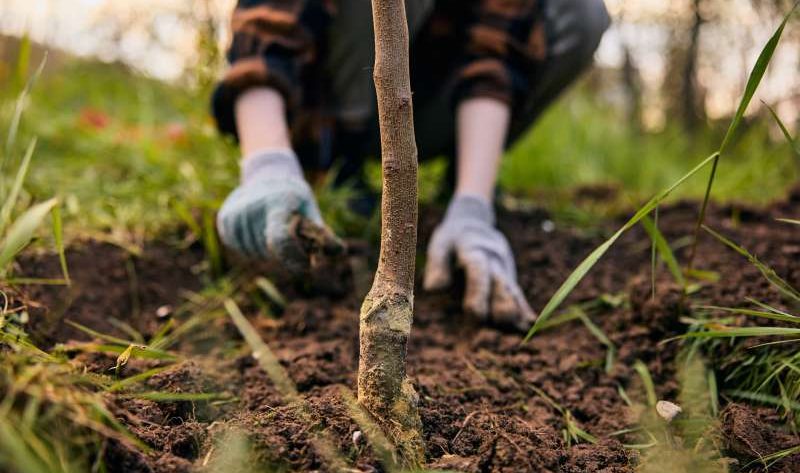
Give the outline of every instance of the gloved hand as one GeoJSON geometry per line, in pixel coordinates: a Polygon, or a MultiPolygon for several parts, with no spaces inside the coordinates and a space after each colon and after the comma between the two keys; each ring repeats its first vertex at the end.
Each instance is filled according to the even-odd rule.
{"type": "Polygon", "coordinates": [[[438,290],[451,285],[453,264],[463,267],[466,277],[466,287],[463,305],[465,310],[485,320],[489,318],[496,323],[513,327],[520,330],[528,330],[536,317],[517,282],[514,258],[507,240],[494,226],[495,222],[494,212],[489,202],[477,196],[463,195],[454,197],[449,206],[443,221],[434,232],[428,248],[423,287],[427,290],[438,290]]]}
{"type": "Polygon", "coordinates": [[[301,273],[308,265],[308,256],[291,233],[290,220],[297,213],[323,228],[323,222],[311,188],[305,180],[296,156],[291,150],[269,150],[244,159],[242,166],[241,183],[226,199],[217,215],[217,226],[222,243],[246,256],[278,259],[291,273],[301,273]]]}

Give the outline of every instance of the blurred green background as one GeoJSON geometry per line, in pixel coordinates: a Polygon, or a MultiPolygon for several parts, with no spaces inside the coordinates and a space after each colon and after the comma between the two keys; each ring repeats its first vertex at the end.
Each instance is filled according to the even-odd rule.
{"type": "MultiPolygon", "coordinates": [[[[21,205],[53,196],[62,198],[68,237],[90,234],[137,245],[154,234],[181,226],[202,226],[237,180],[236,145],[218,136],[209,117],[208,96],[213,82],[224,66],[221,52],[228,38],[225,26],[230,2],[202,2],[131,3],[87,2],[87,11],[98,10],[86,30],[96,34],[90,43],[79,32],[61,39],[55,31],[36,40],[36,14],[22,30],[19,24],[27,9],[9,2],[1,27],[18,33],[0,38],[0,130],[8,130],[15,108],[15,99],[48,50],[47,64],[26,103],[18,141],[6,158],[3,179],[9,179],[30,139],[39,138],[21,205]],[[137,52],[142,48],[159,48],[152,65],[137,52]],[[158,64],[176,57],[173,68],[158,64]]],[[[501,173],[501,190],[507,195],[550,208],[557,214],[574,211],[576,189],[592,187],[613,196],[603,208],[615,210],[634,206],[678,178],[718,146],[741,88],[740,76],[746,74],[765,38],[777,23],[788,2],[743,2],[735,9],[726,1],[707,0],[656,7],[647,2],[607,2],[616,22],[598,52],[598,64],[508,151],[501,173]],[[731,47],[720,56],[719,44],[727,38],[731,47]],[[661,48],[658,59],[642,47],[661,48]],[[726,70],[737,65],[743,69],[732,75],[726,70]]],[[[789,127],[797,120],[798,91],[797,33],[791,24],[731,154],[722,160],[713,198],[761,204],[782,196],[798,177],[798,159],[759,99],[774,105],[789,127]]],[[[322,183],[317,190],[331,225],[344,233],[358,233],[365,223],[346,212],[347,190],[334,190],[322,183]]],[[[422,200],[432,197],[445,170],[442,160],[422,166],[422,200]]],[[[701,173],[676,192],[676,198],[702,196],[707,173],[701,173]]],[[[54,13],[66,8],[62,2],[47,2],[54,13]]]]}

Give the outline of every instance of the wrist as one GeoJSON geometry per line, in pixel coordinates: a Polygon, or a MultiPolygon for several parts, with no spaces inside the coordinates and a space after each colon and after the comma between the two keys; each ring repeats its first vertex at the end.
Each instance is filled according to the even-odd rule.
{"type": "Polygon", "coordinates": [[[492,226],[495,224],[495,216],[493,207],[491,201],[478,194],[466,193],[456,193],[451,200],[445,215],[445,220],[452,219],[459,219],[457,220],[468,219],[477,220],[492,226]]]}
{"type": "Polygon", "coordinates": [[[489,206],[492,206],[495,198],[495,189],[494,184],[478,183],[470,183],[458,182],[455,187],[453,195],[453,199],[454,199],[460,196],[468,196],[480,199],[488,203],[489,206]]]}
{"type": "Polygon", "coordinates": [[[274,149],[263,149],[249,154],[244,157],[241,163],[241,182],[245,183],[255,179],[261,179],[265,178],[276,179],[283,179],[287,178],[304,179],[302,168],[296,155],[290,148],[276,148],[274,149]]]}

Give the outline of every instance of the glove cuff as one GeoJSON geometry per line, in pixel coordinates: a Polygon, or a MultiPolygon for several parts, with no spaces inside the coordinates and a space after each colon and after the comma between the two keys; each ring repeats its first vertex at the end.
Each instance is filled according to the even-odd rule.
{"type": "Polygon", "coordinates": [[[467,194],[463,194],[454,196],[449,205],[445,216],[445,220],[452,219],[466,219],[477,220],[492,226],[495,226],[495,215],[491,204],[483,198],[475,195],[467,194]]]}
{"type": "Polygon", "coordinates": [[[296,154],[290,149],[267,149],[249,155],[244,158],[241,164],[241,182],[245,183],[255,179],[268,178],[273,179],[296,178],[303,179],[303,172],[296,154]]]}

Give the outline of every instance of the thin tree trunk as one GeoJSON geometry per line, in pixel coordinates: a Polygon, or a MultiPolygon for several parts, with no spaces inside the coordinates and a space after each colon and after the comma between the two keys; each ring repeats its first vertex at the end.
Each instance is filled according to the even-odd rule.
{"type": "Polygon", "coordinates": [[[373,285],[362,306],[360,318],[360,352],[358,382],[358,397],[360,402],[374,417],[396,444],[406,464],[416,465],[422,462],[423,448],[420,419],[417,410],[417,396],[406,375],[405,367],[406,351],[413,318],[413,298],[417,225],[417,152],[414,134],[412,101],[409,70],[409,40],[404,0],[372,0],[375,37],[374,79],[377,95],[382,151],[383,183],[381,245],[378,265],[373,285]]]}
{"type": "Polygon", "coordinates": [[[639,71],[634,63],[628,45],[623,45],[624,56],[623,75],[623,81],[625,88],[628,101],[627,108],[628,121],[636,132],[640,134],[642,130],[643,121],[642,116],[642,102],[641,79],[639,71]]]}
{"type": "Polygon", "coordinates": [[[702,94],[699,88],[697,76],[697,65],[699,53],[700,33],[704,20],[701,14],[701,8],[702,0],[694,0],[693,5],[694,18],[690,32],[690,41],[687,52],[686,60],[684,65],[682,82],[683,112],[683,119],[686,129],[692,133],[696,131],[698,122],[704,119],[705,115],[702,100],[702,94]]]}

